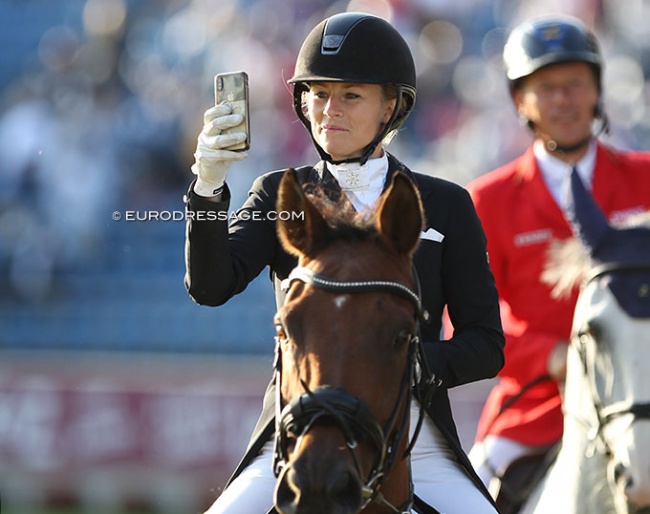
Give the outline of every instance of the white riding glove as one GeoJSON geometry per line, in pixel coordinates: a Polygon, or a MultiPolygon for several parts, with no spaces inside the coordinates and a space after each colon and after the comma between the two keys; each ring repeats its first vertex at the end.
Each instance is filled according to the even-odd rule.
{"type": "Polygon", "coordinates": [[[222,134],[223,129],[237,126],[243,122],[243,116],[239,114],[231,114],[232,110],[231,106],[227,104],[222,104],[209,108],[204,114],[204,123],[203,128],[198,138],[197,148],[194,155],[195,161],[191,168],[192,172],[198,177],[194,185],[194,192],[200,196],[210,197],[219,193],[225,182],[227,171],[232,161],[244,159],[248,156],[246,152],[228,150],[228,147],[242,143],[246,138],[246,134],[242,132],[237,132],[222,134]]]}

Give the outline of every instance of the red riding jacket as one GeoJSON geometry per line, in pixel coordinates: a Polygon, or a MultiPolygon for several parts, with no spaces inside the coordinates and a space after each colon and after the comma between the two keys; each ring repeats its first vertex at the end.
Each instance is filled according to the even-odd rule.
{"type": "MultiPolygon", "coordinates": [[[[520,393],[525,385],[547,373],[547,361],[551,350],[559,339],[569,340],[574,308],[578,293],[577,288],[569,299],[551,299],[549,287],[540,281],[547,249],[552,239],[567,239],[572,232],[560,208],[551,195],[540,171],[531,146],[520,158],[475,180],[467,186],[474,201],[486,234],[489,259],[500,297],[503,328],[506,336],[505,365],[499,374],[500,381],[490,393],[479,422],[477,440],[488,434],[506,437],[532,446],[551,443],[561,438],[563,430],[561,400],[556,382],[544,381],[524,392],[507,410],[499,414],[504,402],[520,393]]],[[[621,220],[633,214],[650,209],[650,152],[622,152],[598,143],[592,190],[595,199],[610,220],[621,220]]]]}

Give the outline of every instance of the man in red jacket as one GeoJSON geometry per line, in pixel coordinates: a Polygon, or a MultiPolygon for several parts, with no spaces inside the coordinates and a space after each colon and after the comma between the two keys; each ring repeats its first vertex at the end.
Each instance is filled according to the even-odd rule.
{"type": "Polygon", "coordinates": [[[577,18],[553,17],[532,20],[521,25],[512,32],[504,49],[504,56],[511,95],[519,116],[534,134],[534,142],[521,157],[506,165],[480,177],[468,185],[488,240],[487,248],[502,306],[502,323],[506,334],[505,365],[499,375],[500,381],[490,393],[480,420],[475,444],[470,453],[470,459],[486,485],[498,485],[496,478],[518,457],[544,452],[562,437],[563,419],[559,386],[564,378],[567,346],[578,290],[574,290],[570,297],[554,298],[550,287],[540,280],[550,241],[568,239],[573,233],[563,213],[566,180],[574,166],[611,222],[621,222],[631,215],[650,209],[650,152],[622,152],[609,147],[596,139],[608,127],[602,104],[602,59],[595,36],[577,18]]]}

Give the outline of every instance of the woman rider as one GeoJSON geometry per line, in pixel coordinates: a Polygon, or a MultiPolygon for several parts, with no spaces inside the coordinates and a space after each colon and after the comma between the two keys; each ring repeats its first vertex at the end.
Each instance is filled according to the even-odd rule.
{"type": "MultiPolygon", "coordinates": [[[[494,376],[502,368],[504,339],[500,323],[497,292],[486,257],[486,240],[469,195],[460,185],[412,171],[383,148],[389,138],[401,126],[415,105],[416,75],[412,54],[402,36],[385,20],[363,13],[345,13],[332,16],[318,24],[303,42],[292,79],[295,112],[309,132],[322,161],[296,169],[301,183],[319,185],[332,197],[344,195],[360,213],[369,211],[394,173],[404,173],[418,186],[427,220],[414,261],[422,291],[423,305],[432,317],[420,330],[430,368],[440,386],[427,408],[427,416],[410,459],[416,496],[444,514],[495,513],[490,497],[463,453],[451,411],[447,390],[452,387],[494,376]],[[440,340],[442,312],[447,306],[454,331],[452,339],[440,340]]],[[[186,286],[192,298],[200,304],[219,306],[241,291],[268,265],[279,305],[283,302],[278,282],[287,277],[297,261],[283,250],[276,236],[274,223],[262,215],[275,209],[277,190],[283,171],[273,171],[256,178],[248,197],[229,227],[224,216],[189,216],[186,237],[186,286]]],[[[192,170],[196,177],[187,195],[189,212],[228,213],[230,195],[225,176],[231,162],[245,158],[246,154],[227,149],[245,140],[244,133],[221,134],[222,130],[241,124],[242,119],[223,104],[206,111],[192,170]]],[[[269,384],[263,410],[245,456],[222,494],[207,512],[211,513],[260,514],[272,509],[275,480],[273,472],[274,384],[269,384]]]]}

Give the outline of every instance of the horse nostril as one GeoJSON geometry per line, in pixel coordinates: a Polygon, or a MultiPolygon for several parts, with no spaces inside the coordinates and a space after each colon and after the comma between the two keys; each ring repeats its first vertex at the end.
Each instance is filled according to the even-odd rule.
{"type": "Polygon", "coordinates": [[[295,514],[297,509],[300,489],[299,482],[299,477],[292,466],[286,466],[283,470],[278,478],[275,494],[275,501],[277,510],[282,514],[295,514]]]}
{"type": "Polygon", "coordinates": [[[635,480],[630,474],[628,470],[624,469],[623,470],[620,476],[624,486],[624,492],[629,504],[633,505],[638,511],[639,513],[644,512],[650,513],[650,483],[643,480],[635,480]]]}
{"type": "MultiPolygon", "coordinates": [[[[615,483],[619,483],[627,474],[625,467],[620,463],[619,463],[614,466],[613,473],[613,482],[615,483]]],[[[626,488],[629,485],[630,479],[628,479],[628,483],[625,484],[626,488]]]]}
{"type": "Polygon", "coordinates": [[[335,475],[332,480],[328,483],[327,490],[328,497],[331,498],[333,503],[337,504],[339,508],[338,512],[347,512],[354,513],[359,511],[362,505],[362,485],[357,475],[350,472],[344,472],[335,475]]]}
{"type": "Polygon", "coordinates": [[[319,486],[311,480],[305,480],[293,466],[286,466],[278,478],[275,494],[275,507],[282,514],[353,514],[360,511],[362,504],[361,483],[356,474],[346,471],[329,474],[329,479],[319,486]]]}

